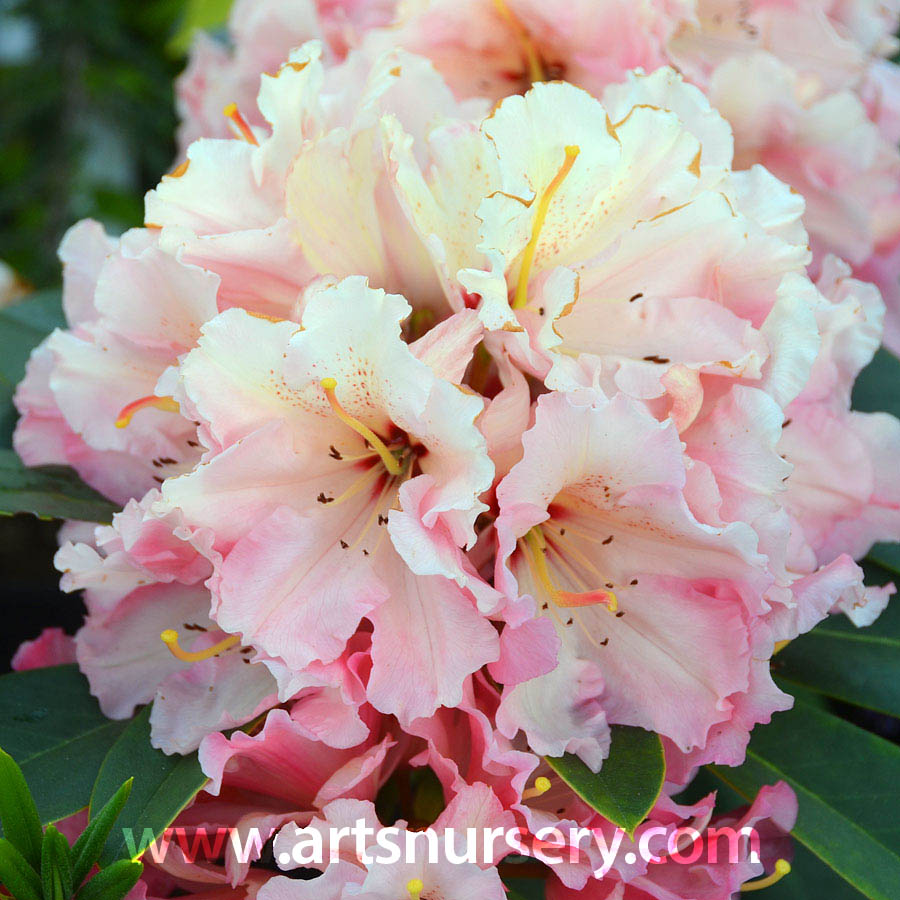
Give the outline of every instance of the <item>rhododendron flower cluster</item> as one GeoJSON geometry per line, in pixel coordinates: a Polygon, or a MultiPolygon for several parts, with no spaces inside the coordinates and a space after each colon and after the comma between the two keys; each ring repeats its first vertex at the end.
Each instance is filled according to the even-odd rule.
{"type": "Polygon", "coordinates": [[[829,252],[842,257],[862,279],[878,284],[889,307],[884,343],[900,351],[900,153],[900,78],[896,64],[886,61],[899,49],[894,35],[900,15],[897,2],[816,0],[643,0],[581,0],[577,2],[537,2],[530,0],[418,0],[411,2],[332,3],[319,0],[238,0],[231,15],[232,52],[207,37],[196,42],[189,67],[179,83],[182,147],[199,136],[224,136],[229,132],[219,112],[224,104],[238,100],[252,125],[265,123],[254,102],[260,72],[274,69],[293,47],[309,39],[324,39],[328,59],[343,60],[351,46],[385,50],[398,45],[430,59],[459,98],[486,97],[494,101],[527,88],[534,80],[563,79],[601,97],[607,86],[624,81],[630,69],[674,66],[703,91],[734,130],[736,169],[760,164],[805,196],[805,221],[818,268],[829,252]]]}
{"type": "MultiPolygon", "coordinates": [[[[568,3],[410,3],[399,22],[390,4],[237,3],[232,54],[203,39],[182,82],[184,159],[146,197],[146,225],[113,239],[94,221],[74,225],[62,243],[67,324],[36,349],[17,395],[16,448],[27,464],[65,463],[122,508],[109,525],[66,524],[57,558],[66,591],[83,590],[88,615],[72,646],[55,632],[19,653],[22,668],[74,657],[107,715],[121,719],[152,700],[152,743],[171,755],[198,751],[209,786],[178,823],[268,828],[277,858],[293,827],[364,821],[403,828],[521,827],[524,853],[536,853],[544,827],[613,828],[541,760],[569,753],[601,772],[616,724],[658,733],[666,750],[666,784],[644,825],[663,837],[688,821],[703,835],[713,816],[712,797],[684,806],[672,799],[702,764],[740,765],[752,729],[792,703],[768,671],[775,650],[833,613],[867,625],[882,611],[892,589],[864,588],[858,560],[876,540],[900,540],[900,490],[889,471],[900,450],[900,423],[888,415],[850,411],[851,385],[880,345],[885,308],[879,290],[858,277],[890,269],[900,161],[894,148],[893,73],[882,61],[893,19],[869,4],[568,3]],[[436,775],[439,809],[423,823],[373,806],[387,785],[428,770],[436,775]],[[829,41],[841,64],[804,51],[829,41]]],[[[175,857],[149,866],[135,896],[291,898],[503,898],[497,863],[367,866],[342,850],[308,882],[231,858],[203,865],[175,857]]],[[[595,848],[566,857],[548,897],[725,897],[773,866],[796,813],[793,793],[781,783],[731,819],[768,835],[762,856],[690,867],[619,860],[604,871],[595,848]]]]}

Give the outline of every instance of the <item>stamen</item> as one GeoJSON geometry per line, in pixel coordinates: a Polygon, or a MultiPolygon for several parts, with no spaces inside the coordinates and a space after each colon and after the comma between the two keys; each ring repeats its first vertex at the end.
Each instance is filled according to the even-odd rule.
{"type": "Polygon", "coordinates": [[[224,116],[233,122],[241,136],[249,143],[258,147],[258,142],[251,128],[239,111],[236,103],[230,103],[224,107],[223,112],[224,116]]]}
{"type": "Polygon", "coordinates": [[[514,32],[517,40],[525,56],[527,65],[529,78],[532,83],[545,81],[546,77],[540,56],[536,49],[529,33],[511,11],[504,0],[493,0],[495,7],[499,13],[507,22],[514,32]]]}
{"type": "Polygon", "coordinates": [[[186,662],[198,662],[211,658],[240,643],[240,638],[236,635],[231,635],[207,649],[194,652],[186,651],[180,647],[178,632],[172,629],[167,629],[160,634],[160,638],[166,645],[170,653],[177,658],[186,662]]]}
{"type": "Polygon", "coordinates": [[[383,474],[374,463],[371,467],[341,494],[337,497],[328,501],[328,505],[333,507],[339,505],[357,495],[366,488],[373,484],[383,474]]]}
{"type": "Polygon", "coordinates": [[[135,413],[144,408],[153,407],[168,412],[180,412],[180,406],[171,396],[162,396],[150,395],[138,399],[123,407],[115,421],[115,425],[118,429],[127,427],[135,413]]]}
{"type": "Polygon", "coordinates": [[[331,406],[338,418],[364,438],[381,458],[388,472],[393,475],[399,475],[402,471],[402,466],[400,462],[390,451],[381,439],[367,426],[344,410],[337,398],[335,392],[337,381],[333,378],[323,378],[321,383],[331,406]]]}
{"type": "Polygon", "coordinates": [[[525,537],[525,542],[529,550],[535,573],[539,581],[556,605],[560,607],[580,607],[604,604],[614,613],[618,607],[616,594],[607,589],[596,589],[580,592],[564,591],[554,583],[550,575],[545,556],[547,549],[546,541],[540,528],[531,528],[525,537]]]}
{"type": "Polygon", "coordinates": [[[791,865],[786,859],[779,859],[776,863],[773,873],[759,880],[745,883],[740,888],[740,892],[746,892],[764,889],[773,885],[779,881],[791,871],[791,865]]]}
{"type": "Polygon", "coordinates": [[[421,900],[421,895],[424,890],[424,885],[421,879],[417,878],[413,878],[407,883],[406,887],[410,900],[421,900]]]}
{"type": "Polygon", "coordinates": [[[565,147],[565,160],[560,168],[545,190],[539,201],[533,224],[531,237],[525,249],[515,293],[512,308],[516,309],[524,307],[527,302],[528,283],[541,231],[545,221],[553,196],[571,169],[580,151],[579,146],[572,145],[565,147]]]}
{"type": "Polygon", "coordinates": [[[523,791],[522,798],[525,801],[539,797],[546,793],[552,786],[551,779],[541,776],[535,779],[534,786],[523,791]]]}

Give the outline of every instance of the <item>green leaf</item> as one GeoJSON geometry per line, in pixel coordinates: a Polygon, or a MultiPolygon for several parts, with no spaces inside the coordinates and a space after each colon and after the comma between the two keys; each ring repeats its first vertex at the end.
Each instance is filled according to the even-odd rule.
{"type": "Polygon", "coordinates": [[[42,890],[40,877],[14,845],[4,837],[0,841],[0,882],[11,891],[15,900],[42,900],[42,890]]]}
{"type": "Polygon", "coordinates": [[[129,778],[96,815],[75,843],[72,853],[74,859],[73,878],[75,885],[81,884],[99,857],[115,823],[122,811],[130,795],[134,780],[129,778]]]}
{"type": "Polygon", "coordinates": [[[662,744],[658,735],[636,727],[616,725],[611,728],[612,738],[609,756],[604,762],[600,772],[595,774],[575,755],[567,754],[558,758],[547,757],[547,762],[562,779],[591,807],[632,835],[636,827],[644,820],[659,796],[665,775],[665,765],[662,744]]]}
{"type": "Polygon", "coordinates": [[[134,777],[133,789],[120,817],[119,823],[106,843],[99,859],[102,868],[119,859],[137,859],[190,802],[208,780],[201,770],[196,753],[186,756],[168,756],[150,745],[150,707],[145,707],[130,723],[110,750],[99,772],[90,803],[90,819],[99,817],[99,811],[128,777],[134,777]]]}
{"type": "Polygon", "coordinates": [[[854,385],[852,396],[852,407],[860,411],[871,412],[885,411],[900,418],[900,359],[884,348],[880,348],[873,360],[859,375],[854,385]]]}
{"type": "Polygon", "coordinates": [[[14,305],[0,309],[0,446],[9,446],[17,414],[11,402],[15,388],[24,375],[25,365],[32,349],[56,327],[66,327],[61,305],[61,295],[59,290],[49,290],[32,294],[14,305]]]}
{"type": "Polygon", "coordinates": [[[43,838],[40,819],[33,799],[21,769],[9,754],[0,749],[0,818],[6,838],[22,855],[29,865],[36,870],[41,864],[41,845],[43,838]]]}
{"type": "Polygon", "coordinates": [[[873,625],[859,629],[843,616],[829,617],[810,632],[795,639],[773,659],[772,670],[781,678],[824,695],[891,715],[900,716],[900,605],[892,602],[873,625]]]}
{"type": "Polygon", "coordinates": [[[900,543],[877,543],[872,547],[867,555],[867,559],[875,563],[895,575],[900,575],[900,543]]]}
{"type": "Polygon", "coordinates": [[[100,767],[109,749],[125,728],[126,723],[109,721],[102,713],[96,701],[90,694],[88,684],[75,665],[65,665],[0,676],[0,743],[19,765],[34,797],[42,824],[55,822],[86,807],[100,767]]]}
{"type": "Polygon", "coordinates": [[[121,900],[136,884],[143,870],[141,863],[124,860],[120,860],[97,874],[79,890],[75,896],[75,900],[121,900]]]}
{"type": "Polygon", "coordinates": [[[69,900],[73,889],[73,877],[69,845],[65,837],[51,824],[46,831],[42,847],[40,871],[44,900],[69,900]]]}
{"type": "Polygon", "coordinates": [[[798,700],[792,712],[777,714],[769,726],[755,729],[744,765],[734,770],[712,765],[709,770],[749,801],[761,786],[780,779],[786,781],[798,795],[799,816],[792,836],[854,887],[871,900],[895,900],[900,877],[900,857],[893,850],[900,836],[900,820],[897,815],[900,774],[900,747],[798,700]]]}
{"type": "Polygon", "coordinates": [[[13,450],[0,449],[0,514],[31,513],[41,518],[68,518],[96,522],[109,523],[118,507],[82,482],[74,470],[61,466],[25,467],[13,450]]]}

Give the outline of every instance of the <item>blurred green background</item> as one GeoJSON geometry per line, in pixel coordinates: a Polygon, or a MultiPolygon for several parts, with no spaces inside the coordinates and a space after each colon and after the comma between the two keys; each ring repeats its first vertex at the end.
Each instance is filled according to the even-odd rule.
{"type": "Polygon", "coordinates": [[[143,195],[173,163],[176,120],[172,82],[185,65],[185,53],[195,26],[216,27],[225,21],[230,0],[0,0],[0,257],[30,285],[39,288],[59,283],[56,247],[67,226],[84,217],[98,218],[114,233],[142,222],[143,195]]]}

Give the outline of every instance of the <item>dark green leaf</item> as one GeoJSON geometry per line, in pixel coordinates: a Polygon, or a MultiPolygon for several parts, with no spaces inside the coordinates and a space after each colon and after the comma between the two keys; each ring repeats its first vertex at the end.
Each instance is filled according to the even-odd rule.
{"type": "Polygon", "coordinates": [[[146,707],[132,720],[111,749],[101,768],[92,794],[90,808],[92,821],[125,780],[134,777],[133,788],[117,825],[107,842],[99,860],[101,866],[108,866],[117,859],[137,859],[190,802],[206,782],[195,753],[188,756],[167,756],[150,745],[150,707],[146,707]]]}
{"type": "Polygon", "coordinates": [[[873,360],[859,375],[854,385],[852,397],[852,408],[867,412],[885,411],[900,418],[900,360],[885,348],[880,348],[873,360]]]}
{"type": "Polygon", "coordinates": [[[844,616],[829,617],[809,633],[799,637],[782,650],[773,660],[773,671],[790,682],[846,702],[900,717],[900,605],[891,603],[874,624],[865,628],[857,628],[844,616]]]}
{"type": "Polygon", "coordinates": [[[40,871],[44,900],[69,900],[73,889],[73,876],[69,845],[65,837],[51,824],[46,831],[42,847],[40,871]]]}
{"type": "Polygon", "coordinates": [[[11,891],[15,900],[41,900],[42,896],[40,877],[14,845],[3,837],[0,841],[0,882],[11,891]]]}
{"type": "Polygon", "coordinates": [[[749,801],[761,785],[784,779],[798,794],[799,813],[793,836],[860,892],[873,900],[895,900],[900,878],[900,857],[892,849],[900,836],[900,821],[896,814],[900,781],[900,748],[827,713],[799,701],[791,712],[776,715],[769,726],[755,729],[744,766],[734,769],[712,766],[710,770],[749,801]]]}
{"type": "Polygon", "coordinates": [[[121,900],[136,884],[143,870],[142,863],[120,860],[97,874],[79,890],[75,896],[75,900],[121,900]]]}
{"type": "Polygon", "coordinates": [[[801,844],[795,842],[791,873],[776,884],[758,895],[763,900],[820,900],[863,900],[863,896],[817,857],[801,844]]]}
{"type": "Polygon", "coordinates": [[[74,470],[61,466],[25,467],[13,450],[0,449],[0,514],[31,513],[42,518],[68,518],[96,522],[110,522],[118,507],[82,482],[74,470]]]}
{"type": "Polygon", "coordinates": [[[102,714],[96,701],[90,694],[87,681],[74,664],[10,674],[0,677],[0,743],[20,765],[35,800],[43,824],[57,821],[86,807],[101,764],[111,746],[124,729],[127,723],[110,721],[102,714]]]}
{"type": "Polygon", "coordinates": [[[98,859],[116,821],[123,809],[132,789],[133,779],[129,778],[95,816],[75,843],[72,854],[74,860],[73,871],[73,879],[76,886],[82,882],[98,859]]]}
{"type": "Polygon", "coordinates": [[[875,563],[895,575],[900,574],[900,544],[896,543],[878,543],[873,546],[867,555],[867,559],[875,563]]]}
{"type": "Polygon", "coordinates": [[[22,855],[31,867],[37,870],[41,861],[41,844],[43,839],[40,819],[33,799],[21,769],[10,755],[0,748],[0,818],[5,836],[9,841],[22,855]]]}
{"type": "Polygon", "coordinates": [[[612,738],[609,757],[605,760],[599,773],[594,773],[576,756],[568,754],[558,758],[547,757],[547,762],[556,772],[588,805],[631,834],[653,807],[662,787],[665,773],[665,765],[662,744],[657,735],[639,728],[618,725],[612,727],[612,738]]]}

